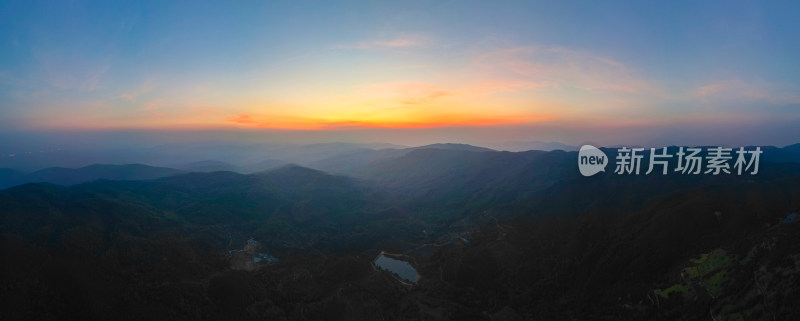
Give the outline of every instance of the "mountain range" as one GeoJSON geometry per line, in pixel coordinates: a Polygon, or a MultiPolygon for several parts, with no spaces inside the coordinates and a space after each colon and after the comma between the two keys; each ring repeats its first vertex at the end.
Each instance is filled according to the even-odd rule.
{"type": "MultiPolygon", "coordinates": [[[[564,150],[505,152],[458,144],[439,144],[420,148],[357,149],[317,156],[307,166],[272,163],[268,169],[248,173],[219,161],[191,162],[179,169],[134,165],[96,165],[75,169],[48,169],[27,174],[9,170],[0,170],[0,180],[25,183],[0,191],[0,256],[5,263],[0,278],[0,299],[7,303],[0,314],[5,319],[79,318],[83,319],[380,320],[440,319],[447,320],[639,320],[643,319],[676,320],[791,320],[800,316],[795,304],[800,296],[799,225],[795,222],[800,206],[800,145],[765,148],[758,175],[618,175],[609,173],[583,178],[576,169],[577,153],[564,150]],[[411,285],[373,266],[374,258],[384,252],[409,261],[421,277],[411,285]],[[272,263],[259,263],[242,255],[262,255],[253,248],[268,254],[272,263]]],[[[614,160],[616,150],[603,149],[614,160]]]]}
{"type": "Polygon", "coordinates": [[[98,164],[88,166],[75,169],[58,167],[48,168],[28,173],[24,173],[9,169],[0,169],[0,188],[4,188],[29,183],[44,182],[69,186],[100,179],[119,180],[145,180],[159,178],[177,174],[185,172],[177,169],[150,166],[139,164],[116,165],[98,164]]]}

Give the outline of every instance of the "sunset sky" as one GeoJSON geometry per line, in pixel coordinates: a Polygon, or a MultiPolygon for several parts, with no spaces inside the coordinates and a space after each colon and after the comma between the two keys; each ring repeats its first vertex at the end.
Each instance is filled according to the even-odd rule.
{"type": "Polygon", "coordinates": [[[310,139],[377,141],[408,143],[442,141],[478,142],[495,141],[545,141],[650,144],[787,144],[800,142],[800,2],[668,1],[586,2],[404,1],[232,2],[112,1],[1,1],[0,6],[0,125],[3,139],[38,133],[133,131],[164,132],[242,131],[267,134],[273,139],[297,134],[310,139]]]}

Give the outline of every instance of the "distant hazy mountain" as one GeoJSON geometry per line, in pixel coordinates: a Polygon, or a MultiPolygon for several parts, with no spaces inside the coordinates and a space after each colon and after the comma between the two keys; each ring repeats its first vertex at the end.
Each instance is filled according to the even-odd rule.
{"type": "MultiPolygon", "coordinates": [[[[211,142],[197,142],[193,143],[168,144],[151,147],[109,148],[95,148],[62,150],[43,152],[19,153],[14,157],[0,157],[0,168],[8,168],[28,172],[44,168],[55,167],[77,168],[94,164],[115,164],[136,163],[157,166],[171,167],[176,164],[188,164],[205,160],[213,160],[237,166],[247,166],[269,160],[277,160],[286,163],[306,164],[346,152],[366,148],[373,149],[406,148],[406,146],[382,143],[329,143],[307,144],[273,143],[233,143],[211,142]]],[[[267,169],[262,165],[259,170],[267,169]]]]}
{"type": "Polygon", "coordinates": [[[416,147],[409,148],[405,149],[410,151],[412,150],[427,149],[452,150],[463,151],[479,152],[490,151],[494,151],[495,150],[483,147],[474,146],[468,144],[446,143],[436,143],[438,144],[433,144],[416,147]]]}
{"type": "Polygon", "coordinates": [[[0,189],[3,189],[12,186],[17,182],[20,181],[25,174],[21,172],[15,170],[4,168],[0,168],[0,189]]]}
{"type": "Polygon", "coordinates": [[[290,163],[305,165],[310,164],[323,159],[350,152],[367,148],[372,149],[382,149],[396,147],[396,145],[380,144],[365,144],[343,143],[319,143],[321,144],[299,145],[291,145],[278,148],[267,149],[263,154],[263,159],[268,159],[281,160],[290,163]]]}
{"type": "Polygon", "coordinates": [[[319,160],[306,164],[309,167],[333,173],[348,174],[355,170],[363,167],[378,160],[399,157],[409,152],[407,149],[383,149],[379,150],[369,149],[359,149],[338,154],[334,156],[319,160]]]}
{"type": "Polygon", "coordinates": [[[190,172],[205,172],[228,171],[239,171],[239,168],[236,166],[225,162],[213,160],[205,160],[203,161],[191,162],[191,163],[175,165],[170,167],[190,172]]]}
{"type": "Polygon", "coordinates": [[[496,204],[510,202],[525,195],[548,188],[558,182],[578,175],[573,162],[575,155],[559,151],[555,152],[532,151],[516,153],[506,152],[477,152],[461,150],[419,149],[410,152],[400,157],[380,160],[353,171],[351,175],[373,183],[396,194],[401,199],[434,207],[441,211],[457,211],[464,206],[490,201],[496,204]]]}
{"type": "MultiPolygon", "coordinates": [[[[99,199],[119,204],[120,209],[127,206],[138,207],[143,205],[177,215],[185,220],[210,224],[228,224],[245,221],[271,219],[282,224],[300,224],[299,228],[307,229],[328,224],[340,223],[348,216],[357,214],[376,198],[369,196],[367,190],[353,179],[329,174],[295,165],[289,165],[269,171],[248,175],[225,171],[207,173],[195,172],[148,180],[99,180],[67,188],[57,187],[50,185],[32,184],[10,188],[0,193],[0,204],[8,208],[30,208],[19,195],[25,195],[26,199],[43,198],[40,205],[51,204],[55,206],[73,198],[77,202],[94,202],[99,199]],[[9,195],[17,196],[3,198],[9,195]]],[[[152,214],[151,210],[143,211],[135,215],[152,214]]],[[[129,178],[143,176],[117,174],[129,178]]],[[[47,171],[53,174],[60,171],[47,171]]]]}
{"type": "Polygon", "coordinates": [[[286,161],[272,159],[268,159],[262,161],[245,165],[239,167],[241,173],[246,173],[246,174],[259,172],[271,170],[277,168],[281,166],[287,165],[286,161]]]}
{"type": "Polygon", "coordinates": [[[180,169],[189,172],[207,172],[228,171],[246,174],[259,172],[273,169],[288,164],[286,161],[269,159],[240,166],[220,161],[210,160],[201,161],[171,166],[170,167],[180,169]]]}
{"type": "MultiPolygon", "coordinates": [[[[762,146],[761,148],[763,152],[762,157],[763,161],[782,162],[800,162],[800,144],[794,144],[782,148],[778,148],[773,146],[762,146]]],[[[750,146],[745,148],[748,150],[752,150],[755,147],[750,146]]]]}
{"type": "Polygon", "coordinates": [[[798,143],[796,144],[788,145],[782,148],[786,151],[798,154],[800,154],[800,143],[798,143]]]}
{"type": "Polygon", "coordinates": [[[22,175],[13,175],[0,182],[0,186],[7,187],[28,183],[45,182],[60,185],[73,185],[87,182],[99,179],[120,180],[143,180],[154,179],[183,173],[183,171],[170,168],[156,167],[138,164],[120,165],[105,165],[97,164],[76,169],[55,167],[56,168],[49,168],[22,175]]]}
{"type": "MultiPolygon", "coordinates": [[[[352,170],[349,175],[365,180],[393,193],[400,200],[434,209],[434,213],[473,211],[485,208],[502,208],[524,215],[531,213],[576,213],[588,208],[612,208],[620,205],[611,201],[623,199],[630,204],[639,204],[652,196],[683,188],[705,184],[733,184],[744,180],[757,181],[800,175],[797,157],[791,162],[782,157],[782,162],[768,157],[762,159],[759,174],[750,178],[734,175],[682,175],[671,172],[667,175],[645,175],[649,162],[646,155],[642,163],[641,175],[626,176],[613,174],[614,163],[609,164],[605,173],[591,178],[581,177],[577,169],[577,152],[552,151],[502,152],[476,152],[434,149],[421,149],[412,151],[401,156],[382,159],[352,170]]],[[[609,159],[616,159],[615,150],[606,149],[609,159]]],[[[770,146],[765,153],[777,154],[781,151],[770,146]]]]}
{"type": "Polygon", "coordinates": [[[548,151],[555,150],[574,151],[578,150],[578,147],[574,146],[567,145],[559,142],[551,142],[532,141],[528,142],[507,142],[491,144],[493,145],[491,146],[498,150],[515,152],[518,151],[537,150],[548,151]]]}
{"type": "Polygon", "coordinates": [[[305,164],[310,167],[334,173],[350,174],[354,171],[365,167],[377,161],[382,160],[400,157],[416,150],[424,150],[431,149],[457,151],[484,152],[495,151],[491,149],[464,144],[443,143],[414,147],[398,149],[397,148],[376,150],[367,148],[354,150],[341,153],[337,155],[305,164]]]}

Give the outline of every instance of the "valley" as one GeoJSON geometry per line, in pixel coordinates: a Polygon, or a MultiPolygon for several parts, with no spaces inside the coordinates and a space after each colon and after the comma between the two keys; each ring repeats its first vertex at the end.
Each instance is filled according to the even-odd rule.
{"type": "Polygon", "coordinates": [[[4,261],[0,297],[8,306],[2,313],[12,319],[48,319],[57,316],[79,316],[84,319],[345,320],[405,320],[428,319],[470,320],[589,319],[606,320],[679,319],[772,320],[774,315],[792,319],[800,275],[798,225],[792,218],[800,207],[800,163],[767,161],[758,177],[687,177],[671,175],[642,178],[611,176],[584,178],[577,175],[575,152],[506,152],[429,148],[371,161],[346,176],[290,164],[250,175],[224,171],[179,173],[161,178],[132,180],[95,180],[71,186],[35,182],[0,191],[0,255],[4,261]]]}

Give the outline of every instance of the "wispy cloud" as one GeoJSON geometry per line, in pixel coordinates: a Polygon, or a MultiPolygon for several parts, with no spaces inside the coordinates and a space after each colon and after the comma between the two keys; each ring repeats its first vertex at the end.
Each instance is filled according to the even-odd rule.
{"type": "Polygon", "coordinates": [[[550,82],[544,81],[539,82],[516,79],[498,78],[476,81],[464,89],[464,92],[473,94],[486,95],[503,92],[512,92],[536,90],[540,90],[548,88],[554,88],[555,84],[550,82]]]}
{"type": "Polygon", "coordinates": [[[480,69],[483,74],[492,75],[507,82],[513,79],[519,83],[526,83],[525,87],[530,88],[554,87],[559,88],[573,88],[588,91],[601,91],[627,93],[638,93],[654,90],[655,85],[628,66],[615,60],[585,52],[560,47],[534,46],[528,46],[494,51],[478,56],[474,61],[475,66],[480,69]]]}
{"type": "Polygon", "coordinates": [[[111,66],[106,64],[83,71],[78,71],[62,70],[59,68],[51,68],[47,69],[45,77],[46,81],[53,87],[60,89],[71,90],[76,90],[86,92],[92,92],[102,88],[102,79],[109,70],[111,66]]]}
{"type": "Polygon", "coordinates": [[[147,80],[137,87],[127,91],[121,93],[116,97],[118,98],[130,101],[134,101],[141,96],[151,93],[154,90],[155,86],[154,82],[151,80],[147,80]]]}
{"type": "Polygon", "coordinates": [[[368,85],[363,88],[370,92],[389,96],[404,105],[418,105],[430,102],[439,98],[449,96],[455,93],[438,85],[425,83],[403,82],[389,82],[387,83],[380,83],[368,85]]]}
{"type": "Polygon", "coordinates": [[[440,84],[417,82],[391,82],[370,84],[359,88],[360,91],[376,96],[384,97],[404,105],[423,105],[436,102],[442,99],[450,98],[463,99],[485,99],[487,95],[506,92],[510,93],[533,90],[539,90],[553,85],[545,83],[538,83],[521,80],[512,79],[492,78],[494,79],[481,80],[462,83],[444,83],[440,84]]]}
{"type": "Polygon", "coordinates": [[[73,90],[85,92],[93,92],[101,88],[105,80],[109,77],[108,73],[111,69],[111,65],[101,58],[96,61],[87,62],[85,61],[78,61],[72,56],[56,50],[35,49],[32,54],[33,59],[37,62],[36,71],[31,75],[34,79],[52,87],[63,90],[73,90]]]}
{"type": "Polygon", "coordinates": [[[740,78],[731,78],[711,82],[700,86],[692,90],[690,94],[690,98],[698,99],[707,103],[711,103],[716,102],[720,103],[736,101],[737,102],[747,101],[777,105],[796,105],[800,104],[800,94],[798,94],[798,88],[783,86],[776,84],[763,81],[746,81],[740,78]]]}
{"type": "Polygon", "coordinates": [[[241,114],[233,117],[228,118],[227,121],[231,123],[243,125],[255,124],[259,123],[251,116],[246,114],[241,114]]]}
{"type": "Polygon", "coordinates": [[[429,37],[419,36],[402,36],[400,37],[390,38],[366,41],[354,42],[356,43],[341,44],[334,46],[334,49],[357,50],[384,49],[399,48],[409,48],[426,46],[431,44],[429,37]]]}

